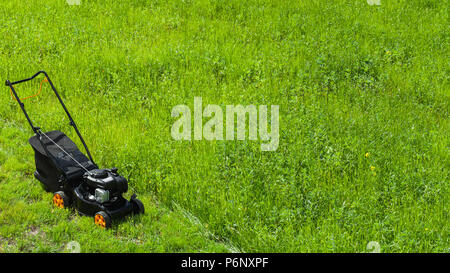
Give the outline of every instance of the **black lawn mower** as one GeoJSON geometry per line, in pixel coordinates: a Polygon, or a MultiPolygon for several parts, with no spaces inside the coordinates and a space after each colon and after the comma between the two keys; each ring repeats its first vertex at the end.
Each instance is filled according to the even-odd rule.
{"type": "Polygon", "coordinates": [[[12,98],[17,101],[35,134],[29,141],[34,151],[36,170],[33,174],[46,191],[54,193],[53,204],[58,208],[74,207],[80,215],[94,216],[95,224],[105,228],[110,227],[112,220],[119,219],[131,214],[145,213],[144,206],[134,193],[128,201],[121,195],[128,191],[128,180],[118,174],[117,168],[105,169],[100,169],[94,162],[87,146],[70,114],[53,84],[45,71],[39,71],[30,78],[12,82],[7,79],[5,85],[10,87],[12,98]],[[44,132],[39,128],[34,126],[26,111],[22,100],[33,97],[39,94],[44,80],[49,83],[69,119],[69,125],[73,127],[85,149],[87,156],[83,154],[72,140],[59,130],[44,132]],[[32,80],[40,74],[45,75],[40,87],[38,94],[25,98],[20,99],[13,86],[17,84],[32,80]]]}

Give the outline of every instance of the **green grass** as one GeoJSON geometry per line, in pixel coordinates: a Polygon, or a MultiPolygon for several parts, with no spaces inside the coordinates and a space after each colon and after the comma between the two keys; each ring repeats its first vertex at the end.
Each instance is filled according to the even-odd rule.
{"type": "MultiPolygon", "coordinates": [[[[368,241],[378,241],[382,252],[449,252],[449,66],[448,1],[417,0],[383,1],[381,6],[369,6],[365,0],[351,1],[142,1],[82,1],[81,6],[69,6],[63,1],[34,1],[1,1],[0,9],[0,73],[2,80],[16,80],[29,77],[39,70],[46,70],[63,97],[87,142],[96,162],[103,167],[116,166],[130,181],[131,192],[136,192],[143,200],[148,213],[118,224],[106,231],[96,229],[91,218],[77,216],[74,211],[62,211],[51,208],[51,194],[43,192],[33,176],[33,153],[27,142],[32,133],[16,102],[10,98],[8,88],[3,86],[0,98],[0,252],[64,251],[65,243],[78,240],[83,251],[114,252],[238,251],[255,252],[365,252],[368,241]],[[231,104],[280,105],[280,144],[277,152],[261,152],[258,141],[174,141],[170,135],[172,107],[179,104],[193,105],[193,96],[201,96],[204,104],[231,104]]],[[[76,139],[48,85],[44,85],[41,96],[24,102],[34,122],[45,130],[60,129],[76,139]]],[[[40,87],[38,80],[16,87],[22,96],[32,95],[40,87]]]]}

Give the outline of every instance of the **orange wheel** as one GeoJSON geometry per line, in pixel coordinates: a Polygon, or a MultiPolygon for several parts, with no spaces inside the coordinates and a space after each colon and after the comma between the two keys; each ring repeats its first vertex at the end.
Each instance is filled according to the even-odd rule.
{"type": "Polygon", "coordinates": [[[64,200],[68,198],[66,198],[63,192],[56,192],[53,197],[53,205],[60,208],[64,208],[66,204],[65,204],[64,200]]]}
{"type": "Polygon", "coordinates": [[[101,212],[96,213],[94,219],[95,224],[101,227],[102,228],[106,228],[110,227],[111,223],[111,219],[110,216],[103,211],[99,211],[101,212]]]}

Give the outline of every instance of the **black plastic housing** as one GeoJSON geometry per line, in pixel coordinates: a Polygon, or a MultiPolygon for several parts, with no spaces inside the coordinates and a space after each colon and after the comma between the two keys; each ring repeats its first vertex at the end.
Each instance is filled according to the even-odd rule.
{"type": "Polygon", "coordinates": [[[97,169],[90,172],[85,172],[83,176],[83,181],[89,188],[93,189],[97,189],[97,188],[110,191],[113,196],[117,196],[120,194],[127,192],[128,188],[128,181],[123,177],[117,174],[117,172],[112,172],[111,170],[105,169],[99,170],[97,169]]]}
{"type": "Polygon", "coordinates": [[[77,186],[80,182],[83,175],[87,170],[91,170],[99,168],[93,163],[81,152],[73,141],[63,133],[59,131],[51,131],[51,132],[42,133],[46,135],[38,136],[34,136],[29,139],[29,142],[33,149],[35,154],[35,162],[36,168],[35,177],[43,184],[43,188],[47,191],[55,192],[59,190],[63,190],[63,185],[62,180],[66,180],[66,182],[73,183],[77,186]],[[68,154],[62,153],[61,148],[65,150],[68,154]],[[75,158],[77,162],[73,162],[75,158]]]}

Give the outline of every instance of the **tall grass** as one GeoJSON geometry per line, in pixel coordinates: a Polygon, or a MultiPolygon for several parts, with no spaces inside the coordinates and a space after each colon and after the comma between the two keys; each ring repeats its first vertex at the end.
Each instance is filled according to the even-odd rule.
{"type": "MultiPolygon", "coordinates": [[[[17,80],[27,77],[42,69],[47,71],[70,109],[98,164],[105,167],[115,166],[129,178],[131,189],[144,196],[151,196],[169,208],[179,207],[198,218],[212,234],[244,251],[363,252],[368,241],[378,241],[385,252],[448,251],[449,128],[448,1],[415,0],[407,1],[382,1],[382,6],[370,6],[364,1],[189,1],[82,1],[81,6],[69,6],[63,1],[3,1],[0,6],[0,74],[3,79],[17,80]],[[172,107],[178,104],[193,105],[193,96],[202,96],[204,104],[233,104],[280,105],[280,144],[277,152],[261,152],[258,141],[174,141],[170,135],[172,107]]],[[[68,133],[70,129],[56,100],[47,86],[39,98],[26,100],[26,107],[34,121],[45,130],[60,129],[68,133]]],[[[5,86],[0,94],[0,122],[13,122],[26,128],[27,124],[16,103],[10,99],[5,86]]],[[[34,93],[39,85],[38,81],[16,87],[23,96],[34,93]]],[[[31,177],[32,152],[27,150],[29,171],[31,177]]],[[[14,149],[4,140],[0,149],[14,149]]]]}

